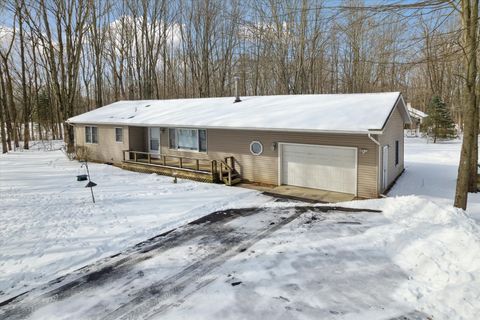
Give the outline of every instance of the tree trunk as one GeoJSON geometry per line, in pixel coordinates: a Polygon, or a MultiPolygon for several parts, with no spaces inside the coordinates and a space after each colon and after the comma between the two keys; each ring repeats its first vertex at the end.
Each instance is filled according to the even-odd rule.
{"type": "Polygon", "coordinates": [[[476,61],[476,55],[478,31],[477,29],[478,21],[478,0],[472,0],[473,4],[468,0],[461,0],[462,10],[462,22],[464,41],[466,76],[466,88],[465,92],[466,98],[466,102],[464,116],[464,133],[460,157],[454,206],[465,210],[467,205],[469,185],[471,181],[473,172],[471,171],[473,167],[472,163],[475,139],[475,126],[479,126],[475,118],[477,106],[476,97],[476,80],[478,72],[476,61]]]}
{"type": "Polygon", "coordinates": [[[30,119],[30,113],[29,100],[27,94],[26,71],[25,51],[24,30],[24,26],[23,15],[24,5],[23,0],[20,0],[17,4],[17,10],[19,26],[20,50],[21,74],[22,89],[23,101],[23,119],[24,125],[23,136],[24,140],[23,149],[29,149],[30,131],[29,121],[30,119]]]}

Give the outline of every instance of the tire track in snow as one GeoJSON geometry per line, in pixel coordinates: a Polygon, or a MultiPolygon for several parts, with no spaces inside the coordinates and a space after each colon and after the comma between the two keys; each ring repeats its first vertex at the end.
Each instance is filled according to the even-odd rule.
{"type": "MultiPolygon", "coordinates": [[[[273,225],[267,224],[269,227],[261,231],[256,236],[249,233],[228,232],[226,236],[223,235],[217,239],[223,243],[220,247],[204,258],[192,264],[180,272],[165,280],[160,281],[143,290],[133,299],[128,303],[117,309],[113,312],[101,318],[107,320],[122,319],[149,318],[160,313],[175,304],[175,300],[179,300],[179,294],[189,295],[211,282],[208,281],[201,282],[202,278],[231,258],[258,242],[297,218],[306,211],[289,208],[280,210],[288,215],[273,225]],[[191,288],[190,284],[200,282],[199,286],[195,286],[191,288]]],[[[274,211],[279,211],[278,208],[274,211]]]]}
{"type": "MultiPolygon", "coordinates": [[[[23,293],[18,296],[0,303],[0,317],[11,319],[23,319],[36,310],[55,301],[60,301],[82,292],[97,288],[107,283],[123,278],[138,264],[190,240],[208,236],[201,224],[212,221],[216,224],[225,224],[238,217],[255,214],[259,209],[254,208],[237,210],[233,209],[214,213],[202,218],[195,220],[183,227],[169,231],[138,244],[131,249],[106,260],[101,260],[99,265],[95,264],[79,269],[77,273],[82,273],[76,276],[67,275],[52,281],[38,290],[23,293]],[[1,309],[5,308],[3,313],[1,309]]],[[[233,232],[234,228],[223,228],[223,235],[217,234],[219,238],[225,237],[228,233],[233,232]]]]}
{"type": "Polygon", "coordinates": [[[370,210],[323,206],[319,207],[300,207],[285,207],[234,209],[216,212],[192,222],[188,225],[150,239],[134,247],[123,254],[117,255],[106,261],[80,270],[87,273],[75,279],[64,277],[46,287],[3,304],[3,313],[0,309],[0,315],[5,319],[20,319],[27,318],[40,308],[73,298],[82,299],[82,295],[95,293],[93,290],[102,290],[102,286],[107,285],[117,280],[121,282],[122,288],[127,288],[118,295],[134,296],[121,305],[108,301],[101,301],[88,310],[84,317],[91,318],[118,319],[147,318],[161,313],[171,307],[179,304],[185,298],[214,280],[209,274],[225,262],[307,212],[326,212],[330,211],[363,212],[370,210]],[[159,256],[167,250],[176,248],[194,239],[205,241],[210,246],[206,253],[197,256],[181,271],[135,291],[127,287],[137,278],[135,267],[144,261],[159,256]],[[228,224],[232,221],[243,217],[248,225],[250,215],[263,214],[264,221],[254,223],[254,227],[246,230],[228,224]]]}

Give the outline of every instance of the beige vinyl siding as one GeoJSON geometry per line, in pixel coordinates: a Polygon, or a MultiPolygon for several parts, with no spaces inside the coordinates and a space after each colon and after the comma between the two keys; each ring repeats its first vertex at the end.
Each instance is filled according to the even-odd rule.
{"type": "MultiPolygon", "coordinates": [[[[353,147],[357,148],[358,159],[357,184],[357,193],[358,197],[373,198],[378,196],[377,182],[378,178],[377,164],[378,158],[378,148],[366,135],[282,132],[245,130],[207,129],[207,152],[182,151],[169,149],[168,128],[162,128],[160,138],[161,154],[168,155],[176,155],[188,157],[219,160],[232,155],[236,161],[236,168],[245,180],[274,185],[279,184],[279,164],[278,143],[291,143],[353,147]],[[250,153],[250,145],[251,141],[260,141],[263,146],[263,153],[256,157],[250,153]],[[273,143],[277,143],[275,151],[272,147],[273,143]],[[362,153],[362,149],[367,151],[362,153]]],[[[115,143],[115,126],[99,126],[99,144],[85,144],[85,125],[79,125],[75,127],[76,145],[88,147],[92,160],[107,162],[121,162],[123,158],[122,150],[148,151],[147,127],[123,127],[124,139],[123,143],[115,143]]],[[[403,139],[401,145],[401,164],[403,169],[403,139]]]]}
{"type": "Polygon", "coordinates": [[[89,156],[92,160],[103,162],[110,162],[114,163],[123,161],[123,150],[129,149],[129,136],[128,127],[124,126],[93,125],[92,125],[75,125],[75,145],[87,148],[89,156]],[[98,128],[98,143],[96,144],[85,142],[85,126],[93,126],[98,128]],[[115,128],[123,128],[123,142],[115,142],[115,128]]]}
{"type": "MultiPolygon", "coordinates": [[[[387,186],[390,186],[395,180],[402,172],[404,168],[404,122],[399,110],[397,106],[393,111],[384,129],[383,134],[379,136],[379,141],[382,147],[388,145],[388,175],[387,186]],[[399,161],[398,165],[395,165],[395,141],[399,140],[399,161]]],[[[381,161],[380,165],[382,168],[383,161],[381,161]]],[[[385,190],[381,190],[382,192],[385,190]]]]}
{"type": "Polygon", "coordinates": [[[334,146],[345,146],[358,148],[358,196],[368,198],[377,197],[377,163],[378,155],[377,146],[365,135],[310,133],[303,133],[264,131],[240,130],[207,129],[207,153],[172,150],[168,148],[168,129],[161,133],[161,154],[176,155],[209,159],[222,159],[228,156],[234,156],[237,162],[236,166],[245,180],[275,185],[279,184],[278,177],[279,164],[278,151],[278,146],[274,151],[271,146],[275,142],[325,145],[334,146]],[[263,152],[260,156],[255,156],[250,153],[250,144],[253,140],[262,142],[263,152]],[[362,153],[360,149],[366,149],[367,153],[362,153]]]}

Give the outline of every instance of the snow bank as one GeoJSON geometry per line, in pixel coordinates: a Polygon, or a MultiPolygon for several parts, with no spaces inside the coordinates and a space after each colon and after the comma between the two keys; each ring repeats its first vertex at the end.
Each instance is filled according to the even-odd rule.
{"type": "Polygon", "coordinates": [[[387,252],[391,252],[393,260],[411,276],[411,280],[398,290],[396,294],[413,304],[426,313],[433,312],[436,319],[480,319],[480,228],[463,211],[449,207],[444,207],[417,197],[407,197],[398,199],[387,199],[383,208],[385,214],[398,223],[400,227],[390,243],[386,244],[387,252]]]}
{"type": "Polygon", "coordinates": [[[480,227],[463,211],[450,206],[440,205],[421,197],[413,196],[406,196],[360,202],[351,202],[351,206],[360,207],[377,208],[383,211],[385,216],[390,219],[392,223],[367,230],[373,240],[377,241],[378,247],[388,253],[394,262],[404,270],[409,276],[409,280],[394,291],[394,297],[400,301],[408,303],[417,309],[434,316],[434,319],[480,319],[480,227]]]}

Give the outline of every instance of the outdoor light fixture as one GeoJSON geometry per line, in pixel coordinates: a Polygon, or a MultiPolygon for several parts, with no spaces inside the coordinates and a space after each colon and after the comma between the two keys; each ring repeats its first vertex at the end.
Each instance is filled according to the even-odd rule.
{"type": "Polygon", "coordinates": [[[361,154],[364,155],[368,152],[368,149],[360,149],[361,154]]]}
{"type": "Polygon", "coordinates": [[[274,151],[276,151],[277,147],[277,142],[273,142],[271,146],[271,150],[274,151]]]}

